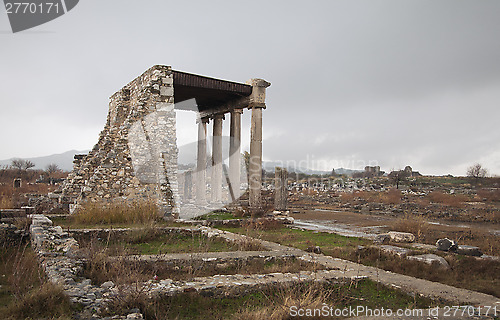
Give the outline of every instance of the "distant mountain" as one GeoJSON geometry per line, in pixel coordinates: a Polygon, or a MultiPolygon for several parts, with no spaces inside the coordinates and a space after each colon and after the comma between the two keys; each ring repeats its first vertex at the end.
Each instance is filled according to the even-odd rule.
{"type": "MultiPolygon", "coordinates": [[[[48,164],[54,163],[58,165],[60,169],[67,171],[71,171],[73,167],[73,159],[75,154],[85,154],[89,152],[89,150],[79,151],[75,150],[71,150],[60,154],[55,154],[47,156],[27,158],[20,158],[25,160],[29,160],[35,164],[34,169],[45,169],[48,164]]],[[[12,160],[18,158],[16,157],[4,160],[0,160],[0,166],[10,165],[12,160]]]]}
{"type": "Polygon", "coordinates": [[[364,170],[349,169],[341,168],[337,168],[339,169],[335,169],[335,173],[338,174],[344,174],[350,176],[352,176],[353,173],[359,172],[363,172],[364,170]]]}

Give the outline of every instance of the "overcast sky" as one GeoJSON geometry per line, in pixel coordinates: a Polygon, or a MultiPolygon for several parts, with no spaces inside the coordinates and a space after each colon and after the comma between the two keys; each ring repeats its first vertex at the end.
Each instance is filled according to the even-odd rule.
{"type": "MultiPolygon", "coordinates": [[[[154,64],[170,65],[177,70],[242,82],[252,78],[263,78],[273,84],[268,88],[267,107],[263,114],[264,128],[263,155],[265,160],[307,161],[313,169],[358,168],[377,163],[385,170],[404,168],[407,164],[424,174],[445,174],[464,175],[467,167],[479,161],[493,174],[500,174],[500,0],[359,1],[178,1],[82,0],[72,11],[55,20],[30,30],[12,34],[5,10],[0,8],[0,158],[41,156],[68,151],[92,149],[106,121],[109,96],[154,64]]],[[[178,144],[183,145],[197,138],[194,115],[181,113],[178,118],[178,144]]],[[[243,148],[248,149],[250,111],[245,111],[243,119],[243,148]]]]}

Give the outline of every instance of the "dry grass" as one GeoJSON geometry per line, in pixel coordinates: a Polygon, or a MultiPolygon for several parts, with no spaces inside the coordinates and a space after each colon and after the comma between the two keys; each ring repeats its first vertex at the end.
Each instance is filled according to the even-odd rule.
{"type": "Polygon", "coordinates": [[[415,235],[417,241],[426,241],[426,235],[429,230],[429,225],[426,218],[422,216],[420,216],[409,214],[405,214],[405,216],[393,224],[394,231],[407,232],[411,233],[415,235]]]}
{"type": "MultiPolygon", "coordinates": [[[[292,286],[294,287],[283,286],[278,288],[277,293],[273,298],[272,304],[266,307],[260,308],[256,310],[252,310],[247,308],[241,308],[238,312],[233,315],[232,319],[236,320],[258,320],[263,319],[276,320],[287,319],[291,318],[290,313],[290,308],[295,307],[298,309],[320,309],[326,301],[332,300],[332,296],[336,293],[332,288],[327,289],[319,284],[315,283],[307,286],[305,285],[292,286]]],[[[322,319],[322,317],[318,316],[307,319],[322,319]]]]}
{"type": "Polygon", "coordinates": [[[477,191],[477,196],[481,199],[479,200],[485,199],[486,201],[493,202],[499,202],[500,200],[500,189],[489,189],[491,190],[485,189],[481,189],[477,191]]]}
{"type": "Polygon", "coordinates": [[[161,220],[161,216],[154,201],[136,201],[132,202],[91,203],[89,202],[83,205],[83,208],[79,210],[72,216],[74,224],[92,224],[97,225],[101,224],[124,223],[138,223],[142,224],[147,223],[152,223],[161,220]]]}
{"type": "Polygon", "coordinates": [[[350,203],[354,202],[359,199],[363,200],[367,202],[377,203],[392,204],[397,204],[401,203],[401,199],[402,197],[401,192],[397,189],[392,188],[386,192],[368,191],[356,191],[351,193],[345,192],[340,194],[340,199],[341,203],[350,203]]]}
{"type": "Polygon", "coordinates": [[[68,297],[63,294],[63,289],[48,282],[35,254],[27,244],[11,242],[0,249],[0,272],[4,277],[0,278],[0,313],[3,319],[70,319],[72,311],[68,297]]]}
{"type": "Polygon", "coordinates": [[[280,221],[270,218],[271,219],[261,218],[259,219],[250,219],[246,221],[242,224],[242,227],[248,230],[277,230],[282,228],[284,224],[280,221]]]}
{"type": "Polygon", "coordinates": [[[448,194],[438,191],[434,191],[430,193],[427,196],[431,202],[444,204],[453,207],[463,207],[465,203],[469,200],[467,196],[466,195],[462,195],[448,194]]]}
{"type": "Polygon", "coordinates": [[[18,299],[12,304],[3,310],[3,319],[10,319],[14,320],[21,319],[72,319],[71,314],[71,308],[68,297],[63,292],[62,288],[51,283],[47,282],[32,290],[18,299]]]}
{"type": "Polygon", "coordinates": [[[445,271],[440,270],[439,265],[427,265],[420,262],[409,260],[392,255],[383,253],[380,249],[372,247],[351,254],[350,260],[357,260],[364,264],[373,266],[397,273],[429,280],[467,289],[485,293],[500,297],[500,280],[497,275],[500,274],[500,262],[488,260],[479,260],[473,257],[453,255],[449,255],[445,257],[450,265],[450,269],[445,271]]]}
{"type": "Polygon", "coordinates": [[[388,192],[384,193],[380,193],[380,202],[387,204],[397,204],[401,203],[401,196],[402,198],[401,192],[400,190],[392,188],[388,192]]]}

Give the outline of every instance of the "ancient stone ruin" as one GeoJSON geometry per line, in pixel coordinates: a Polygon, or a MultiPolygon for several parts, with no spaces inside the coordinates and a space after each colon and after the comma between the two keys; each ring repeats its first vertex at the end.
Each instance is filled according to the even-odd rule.
{"type": "Polygon", "coordinates": [[[193,173],[194,201],[198,206],[222,203],[223,189],[228,191],[231,200],[237,199],[241,194],[240,160],[241,114],[245,108],[252,110],[249,176],[249,205],[253,208],[261,207],[262,111],[265,107],[265,90],[271,84],[261,79],[251,79],[245,84],[216,79],[173,70],[170,66],[157,65],[149,69],[111,96],[107,121],[96,145],[88,154],[75,156],[74,168],[63,185],[61,200],[69,205],[71,210],[85,201],[110,201],[118,198],[126,201],[143,199],[156,201],[164,214],[178,216],[181,211],[177,173],[177,157],[175,109],[197,111],[198,133],[197,166],[193,173]],[[225,174],[222,151],[222,125],[226,112],[231,114],[229,166],[229,173],[225,174]],[[213,120],[212,157],[211,176],[206,176],[207,139],[206,124],[213,120]]]}

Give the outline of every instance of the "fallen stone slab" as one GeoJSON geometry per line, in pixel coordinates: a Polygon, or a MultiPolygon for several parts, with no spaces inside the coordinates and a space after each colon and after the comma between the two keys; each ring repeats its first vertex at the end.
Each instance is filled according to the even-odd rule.
{"type": "Polygon", "coordinates": [[[411,233],[401,232],[391,231],[387,233],[390,237],[392,241],[399,243],[411,243],[415,241],[415,236],[411,233]]]}
{"type": "Polygon", "coordinates": [[[383,252],[397,256],[404,258],[412,251],[409,249],[400,247],[389,245],[382,245],[378,247],[383,251],[383,252]]]}
{"type": "Polygon", "coordinates": [[[410,244],[411,247],[417,249],[423,250],[436,251],[437,249],[435,245],[424,244],[420,243],[414,243],[410,244]]]}
{"type": "Polygon", "coordinates": [[[459,245],[456,251],[458,254],[472,256],[482,256],[483,254],[480,249],[479,247],[466,245],[459,245]]]}
{"type": "Polygon", "coordinates": [[[409,260],[419,261],[427,264],[431,265],[434,263],[436,263],[440,265],[440,267],[447,269],[450,267],[448,263],[443,257],[433,254],[422,254],[424,255],[409,256],[405,257],[409,260]]]}

